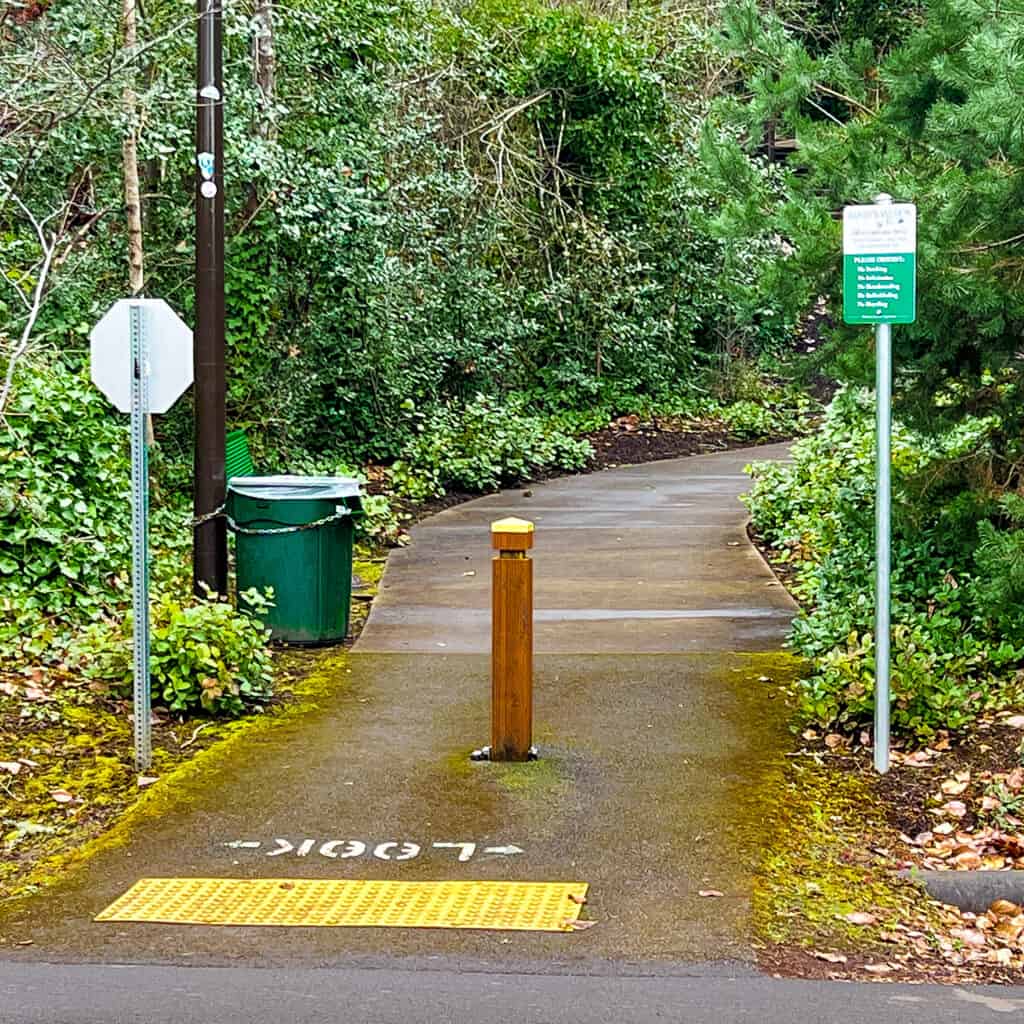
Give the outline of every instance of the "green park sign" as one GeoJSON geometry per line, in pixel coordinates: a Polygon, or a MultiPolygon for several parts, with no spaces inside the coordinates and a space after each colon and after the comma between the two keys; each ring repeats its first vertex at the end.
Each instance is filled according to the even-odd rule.
{"type": "Polygon", "coordinates": [[[916,314],[916,208],[913,204],[882,203],[845,207],[843,219],[843,320],[849,324],[906,324],[914,322],[916,314]]]}

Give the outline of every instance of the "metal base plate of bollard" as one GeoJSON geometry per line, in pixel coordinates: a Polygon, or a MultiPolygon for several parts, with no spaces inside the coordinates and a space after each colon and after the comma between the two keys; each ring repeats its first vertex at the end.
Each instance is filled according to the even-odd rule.
{"type": "MultiPolygon", "coordinates": [[[[488,745],[472,751],[470,755],[470,760],[476,762],[489,762],[492,760],[491,755],[491,747],[488,745]]],[[[531,746],[528,752],[527,761],[534,761],[539,760],[539,752],[537,746],[531,746]]]]}

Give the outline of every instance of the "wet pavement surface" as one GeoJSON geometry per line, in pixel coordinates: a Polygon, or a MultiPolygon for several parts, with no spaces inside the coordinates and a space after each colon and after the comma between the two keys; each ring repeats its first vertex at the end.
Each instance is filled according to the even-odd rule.
{"type": "Polygon", "coordinates": [[[785,445],[620,468],[586,476],[563,478],[523,490],[504,492],[462,505],[427,520],[414,529],[412,545],[394,552],[357,650],[366,652],[487,653],[490,643],[490,522],[510,514],[534,522],[535,640],[537,653],[677,653],[689,651],[777,651],[795,607],[745,536],[746,513],[737,498],[750,484],[742,469],[750,460],[786,457],[785,445]]]}
{"type": "Polygon", "coordinates": [[[780,448],[679,460],[566,479],[486,498],[444,513],[416,527],[411,546],[392,555],[379,597],[357,648],[340,667],[337,691],[314,711],[285,721],[206,765],[155,814],[139,819],[126,844],[100,852],[58,885],[4,913],[0,935],[33,945],[2,953],[7,958],[69,961],[322,966],[442,957],[492,964],[519,962],[552,972],[586,965],[751,959],[749,896],[765,818],[772,813],[785,745],[785,712],[775,691],[796,669],[778,650],[794,607],[744,537],[743,464],[785,452],[780,448]],[[571,880],[590,882],[589,931],[563,934],[315,928],[269,929],[94,923],[91,918],[141,876],[571,880]],[[542,760],[528,765],[473,764],[467,754],[489,740],[489,522],[511,513],[534,520],[537,632],[535,735],[542,760]]]}
{"type": "Polygon", "coordinates": [[[500,1024],[642,1024],[679,1020],[691,1024],[831,1024],[848,1017],[880,1024],[986,1024],[1015,1019],[1024,1011],[1024,1000],[1007,988],[965,988],[901,984],[848,985],[763,978],[738,969],[717,971],[704,967],[700,974],[541,975],[527,971],[479,973],[463,964],[418,965],[416,969],[340,968],[335,970],[135,967],[131,969],[88,966],[53,967],[0,964],[0,998],[6,1024],[276,1024],[285,1021],[325,1024],[356,1020],[362,1024],[430,1024],[485,1021],[500,1024]]]}

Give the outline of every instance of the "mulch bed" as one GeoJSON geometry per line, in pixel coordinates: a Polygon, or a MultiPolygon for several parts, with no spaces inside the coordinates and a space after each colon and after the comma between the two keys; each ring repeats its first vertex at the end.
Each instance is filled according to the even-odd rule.
{"type": "Polygon", "coordinates": [[[594,472],[623,465],[639,464],[658,460],[705,454],[780,442],[788,438],[777,436],[754,440],[738,438],[714,423],[697,424],[670,419],[653,418],[643,422],[637,416],[627,416],[619,419],[602,430],[586,435],[594,450],[594,455],[584,472],[594,472]]]}

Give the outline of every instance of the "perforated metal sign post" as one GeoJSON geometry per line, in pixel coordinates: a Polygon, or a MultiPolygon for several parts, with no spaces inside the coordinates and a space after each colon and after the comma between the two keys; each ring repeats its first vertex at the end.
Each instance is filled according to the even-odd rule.
{"type": "Polygon", "coordinates": [[[872,205],[846,207],[843,218],[843,292],[844,322],[851,324],[875,324],[876,345],[876,507],[875,652],[876,674],[874,728],[874,766],[879,773],[888,772],[890,736],[891,544],[891,393],[892,365],[891,324],[911,324],[916,318],[916,207],[912,204],[895,204],[888,194],[880,194],[872,205]]]}
{"type": "Polygon", "coordinates": [[[135,303],[130,309],[131,409],[132,534],[134,747],[137,768],[147,769],[151,762],[151,753],[149,647],[148,559],[148,447],[146,443],[146,418],[149,408],[148,365],[148,350],[145,311],[135,303]]]}
{"type": "Polygon", "coordinates": [[[151,762],[148,570],[148,454],[146,440],[146,417],[152,412],[165,412],[192,381],[192,332],[162,300],[135,299],[118,301],[91,333],[90,366],[93,383],[108,397],[119,411],[130,413],[132,513],[134,749],[137,769],[147,769],[151,762]]]}

